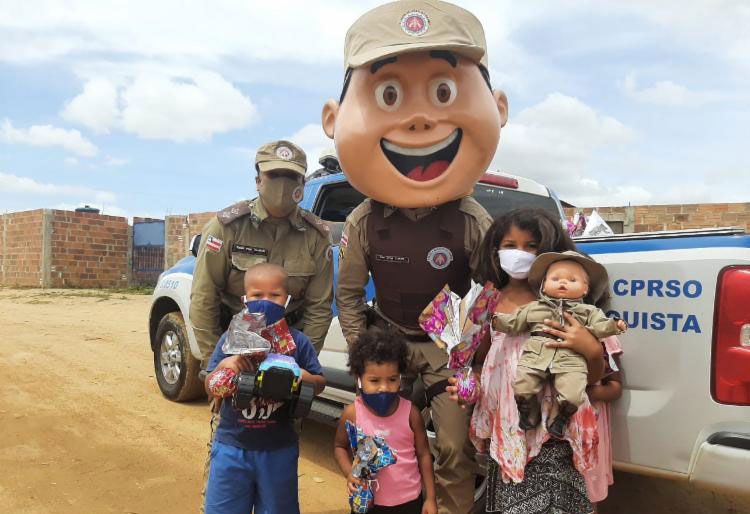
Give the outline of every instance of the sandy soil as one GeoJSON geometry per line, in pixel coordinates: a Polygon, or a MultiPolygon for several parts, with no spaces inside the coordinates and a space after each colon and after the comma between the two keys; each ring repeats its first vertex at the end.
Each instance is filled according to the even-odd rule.
{"type": "MultiPolygon", "coordinates": [[[[178,405],[163,398],[156,385],[146,326],[150,297],[93,291],[25,290],[0,289],[0,359],[2,372],[0,402],[0,509],[4,513],[125,513],[129,514],[198,512],[209,427],[209,414],[205,401],[178,405]]],[[[300,493],[302,513],[337,514],[346,512],[345,480],[340,476],[331,455],[332,429],[308,422],[304,428],[300,464],[300,493]]]]}
{"type": "MultiPolygon", "coordinates": [[[[20,290],[0,288],[0,385],[0,512],[29,514],[170,513],[198,512],[209,427],[206,401],[179,404],[163,399],[156,384],[146,326],[150,297],[75,290],[20,290]]],[[[604,514],[731,514],[750,513],[750,499],[733,498],[695,489],[686,484],[617,473],[615,485],[600,511],[604,514]]],[[[332,428],[306,421],[301,444],[300,483],[301,511],[306,514],[346,514],[345,482],[331,457],[332,428]]]]}

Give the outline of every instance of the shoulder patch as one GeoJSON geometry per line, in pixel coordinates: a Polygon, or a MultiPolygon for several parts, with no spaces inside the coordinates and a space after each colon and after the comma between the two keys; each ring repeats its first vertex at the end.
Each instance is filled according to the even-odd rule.
{"type": "Polygon", "coordinates": [[[372,212],[372,201],[368,198],[358,205],[348,216],[346,220],[347,224],[350,224],[355,226],[359,224],[366,216],[372,212]]]}
{"type": "Polygon", "coordinates": [[[323,220],[311,212],[305,209],[300,208],[299,211],[302,218],[316,229],[326,240],[330,240],[330,229],[327,223],[323,220]]]}
{"type": "Polygon", "coordinates": [[[245,200],[234,204],[222,210],[217,212],[217,218],[221,223],[225,225],[230,223],[238,218],[248,214],[251,212],[251,206],[249,201],[245,200]]]}

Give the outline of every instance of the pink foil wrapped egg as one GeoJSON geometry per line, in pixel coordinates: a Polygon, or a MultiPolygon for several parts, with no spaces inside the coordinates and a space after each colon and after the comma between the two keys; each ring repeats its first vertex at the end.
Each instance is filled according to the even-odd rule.
{"type": "Polygon", "coordinates": [[[456,384],[457,390],[457,396],[462,403],[470,405],[476,403],[480,394],[480,383],[470,367],[460,369],[454,376],[457,380],[456,384]]]}

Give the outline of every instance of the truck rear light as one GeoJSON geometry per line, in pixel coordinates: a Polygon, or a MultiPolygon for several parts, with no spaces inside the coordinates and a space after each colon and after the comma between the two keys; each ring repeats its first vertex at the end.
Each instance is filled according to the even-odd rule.
{"type": "Polygon", "coordinates": [[[750,405],[750,266],[729,266],[721,271],[718,276],[713,329],[712,370],[711,392],[714,400],[722,404],[741,405],[750,405]]]}
{"type": "Polygon", "coordinates": [[[489,173],[486,173],[480,178],[479,183],[483,184],[487,184],[499,186],[508,188],[517,189],[519,188],[518,180],[513,178],[497,175],[489,173]]]}

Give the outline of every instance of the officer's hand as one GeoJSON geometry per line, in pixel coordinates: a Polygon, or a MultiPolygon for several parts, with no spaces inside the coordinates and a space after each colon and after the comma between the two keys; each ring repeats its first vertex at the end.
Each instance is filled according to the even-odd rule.
{"type": "Polygon", "coordinates": [[[248,371],[254,369],[253,365],[247,357],[238,355],[235,355],[224,358],[217,366],[216,369],[227,368],[232,370],[236,373],[239,373],[243,371],[248,371]]]}

